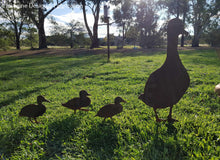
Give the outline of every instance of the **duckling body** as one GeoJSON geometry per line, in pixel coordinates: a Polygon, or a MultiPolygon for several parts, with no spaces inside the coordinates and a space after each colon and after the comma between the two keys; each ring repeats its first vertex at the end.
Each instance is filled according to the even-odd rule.
{"type": "Polygon", "coordinates": [[[74,98],[63,104],[62,104],[63,106],[74,110],[74,113],[76,113],[76,110],[90,111],[87,109],[82,109],[82,107],[86,107],[90,105],[91,103],[90,97],[89,99],[87,96],[91,95],[89,94],[84,90],[83,90],[81,91],[80,91],[79,95],[81,96],[74,98]]]}
{"type": "Polygon", "coordinates": [[[156,120],[159,122],[163,120],[158,118],[156,110],[158,108],[163,108],[170,107],[170,112],[168,118],[169,123],[177,120],[173,119],[172,118],[172,107],[181,99],[188,87],[190,82],[190,79],[188,74],[179,57],[177,49],[178,39],[178,35],[184,31],[182,21],[181,22],[180,20],[176,18],[171,20],[168,24],[168,40],[167,53],[167,57],[163,65],[157,70],[150,75],[147,82],[146,83],[143,95],[142,93],[139,97],[143,102],[149,106],[153,107],[156,116],[156,120]]]}
{"type": "Polygon", "coordinates": [[[123,106],[119,103],[122,102],[127,102],[120,97],[116,97],[115,100],[114,104],[108,104],[104,106],[97,112],[96,116],[103,117],[104,117],[104,120],[109,117],[110,118],[111,118],[115,115],[121,113],[123,110],[123,106]]]}
{"type": "Polygon", "coordinates": [[[50,102],[47,100],[42,96],[38,96],[37,99],[37,103],[39,104],[35,105],[37,104],[30,104],[22,108],[20,112],[19,111],[19,116],[22,116],[29,117],[29,119],[32,123],[33,122],[31,118],[35,118],[34,119],[37,124],[38,122],[36,118],[43,115],[46,111],[46,107],[41,103],[44,102],[50,102]]]}

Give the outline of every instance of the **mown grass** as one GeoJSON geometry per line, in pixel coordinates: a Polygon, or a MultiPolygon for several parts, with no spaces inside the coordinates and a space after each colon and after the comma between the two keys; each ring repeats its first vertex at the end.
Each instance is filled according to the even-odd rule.
{"type": "MultiPolygon", "coordinates": [[[[220,129],[219,124],[220,116],[220,98],[214,94],[214,86],[219,83],[220,77],[220,62],[215,50],[210,49],[206,50],[180,51],[180,56],[184,65],[187,69],[191,79],[190,86],[186,93],[173,110],[173,116],[180,121],[174,124],[162,123],[156,123],[155,120],[153,109],[147,106],[138,99],[138,95],[143,92],[145,84],[149,75],[155,70],[161,66],[165,59],[166,55],[161,52],[151,53],[145,52],[123,53],[116,53],[111,56],[111,62],[106,63],[106,55],[101,54],[97,55],[91,55],[87,53],[81,55],[71,56],[42,56],[10,57],[8,56],[0,57],[0,104],[1,108],[0,117],[1,124],[0,131],[0,154],[2,159],[97,159],[103,160],[106,159],[154,159],[162,160],[191,159],[219,159],[220,154],[220,129]],[[34,124],[30,122],[25,118],[18,117],[18,113],[23,106],[32,103],[36,103],[36,97],[41,94],[45,96],[52,103],[43,103],[47,106],[47,111],[39,120],[44,124],[34,124]],[[101,118],[94,117],[99,108],[108,103],[112,103],[116,96],[122,96],[127,102],[122,113],[114,117],[114,122],[110,119],[103,123],[101,118]],[[89,112],[77,111],[77,114],[73,114],[73,111],[61,106],[61,103],[65,102],[73,97],[78,96],[78,92],[83,89],[87,90],[91,95],[92,104],[89,112]]],[[[168,109],[159,110],[159,116],[165,118],[168,116],[168,109]]]]}

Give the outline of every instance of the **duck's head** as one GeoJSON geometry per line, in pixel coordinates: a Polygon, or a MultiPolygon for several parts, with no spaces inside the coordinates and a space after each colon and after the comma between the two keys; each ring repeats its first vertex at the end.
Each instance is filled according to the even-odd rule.
{"type": "Polygon", "coordinates": [[[178,35],[177,36],[180,34],[184,34],[188,35],[188,32],[184,30],[184,23],[178,18],[173,18],[175,19],[171,19],[168,23],[168,30],[167,28],[168,32],[167,30],[168,34],[178,35]]]}
{"type": "Polygon", "coordinates": [[[116,97],[114,101],[115,103],[116,104],[120,104],[118,103],[122,102],[126,103],[127,102],[120,97],[116,97]]]}
{"type": "Polygon", "coordinates": [[[50,102],[50,101],[46,99],[41,95],[40,94],[37,98],[37,100],[38,104],[44,102],[50,102]]]}
{"type": "Polygon", "coordinates": [[[79,92],[80,97],[83,97],[90,96],[89,92],[88,94],[87,91],[83,90],[82,90],[79,92]]]}

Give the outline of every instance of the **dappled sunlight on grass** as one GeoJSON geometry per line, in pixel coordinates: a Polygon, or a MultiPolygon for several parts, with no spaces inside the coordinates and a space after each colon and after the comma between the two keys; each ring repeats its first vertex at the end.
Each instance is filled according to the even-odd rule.
{"type": "MultiPolygon", "coordinates": [[[[219,116],[220,98],[214,94],[214,86],[219,83],[220,77],[220,62],[215,50],[209,49],[204,50],[180,50],[180,57],[190,76],[191,81],[190,86],[183,98],[173,107],[173,116],[180,121],[174,124],[162,123],[156,123],[155,120],[153,109],[147,106],[138,99],[139,94],[143,93],[145,84],[150,74],[162,65],[166,57],[165,51],[151,51],[147,52],[140,50],[136,52],[118,52],[111,55],[111,61],[107,62],[106,54],[99,54],[85,53],[74,55],[48,55],[40,54],[24,56],[10,56],[5,55],[0,57],[0,116],[1,125],[0,130],[0,154],[2,159],[106,159],[218,159],[220,150],[219,143],[219,116]],[[45,103],[47,110],[43,116],[39,117],[39,121],[44,124],[33,124],[24,117],[18,117],[19,110],[27,104],[36,103],[36,97],[41,94],[52,103],[45,103]],[[78,95],[79,91],[83,89],[89,92],[92,103],[89,107],[90,112],[78,111],[76,114],[71,110],[62,106],[60,104],[78,95]],[[94,116],[98,110],[106,104],[113,103],[116,96],[120,96],[128,102],[123,104],[123,112],[104,122],[102,118],[94,116]]],[[[168,109],[157,110],[160,117],[166,118],[169,111],[168,109]]]]}

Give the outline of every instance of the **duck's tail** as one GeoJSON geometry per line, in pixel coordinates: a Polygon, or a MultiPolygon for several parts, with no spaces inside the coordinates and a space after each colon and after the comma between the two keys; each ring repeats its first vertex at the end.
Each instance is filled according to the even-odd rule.
{"type": "Polygon", "coordinates": [[[66,103],[62,103],[62,106],[67,107],[66,103]]]}
{"type": "Polygon", "coordinates": [[[21,110],[19,113],[19,117],[20,117],[24,116],[21,110]]]}

